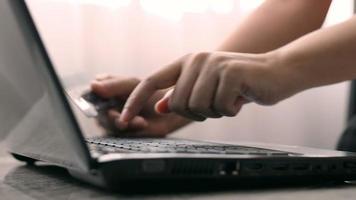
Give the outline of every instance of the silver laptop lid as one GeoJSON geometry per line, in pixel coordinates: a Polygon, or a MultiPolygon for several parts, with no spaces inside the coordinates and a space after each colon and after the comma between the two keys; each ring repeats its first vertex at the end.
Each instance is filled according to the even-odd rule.
{"type": "Polygon", "coordinates": [[[63,89],[54,70],[28,10],[25,4],[24,0],[0,0],[0,110],[0,138],[4,139],[11,153],[15,153],[21,155],[53,163],[59,165],[80,170],[89,170],[91,158],[82,137],[80,129],[75,119],[64,94],[63,89]]]}

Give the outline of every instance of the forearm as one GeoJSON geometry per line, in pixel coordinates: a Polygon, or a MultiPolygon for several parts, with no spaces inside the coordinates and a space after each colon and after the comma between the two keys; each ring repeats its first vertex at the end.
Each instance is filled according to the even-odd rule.
{"type": "Polygon", "coordinates": [[[252,13],[238,28],[217,50],[246,53],[262,53],[270,51],[280,47],[296,39],[305,34],[320,28],[323,23],[331,2],[331,0],[266,0],[263,4],[252,13]]]}
{"type": "MultiPolygon", "coordinates": [[[[331,0],[267,0],[263,4],[250,15],[238,28],[218,49],[220,51],[225,51],[247,53],[264,53],[278,48],[308,33],[320,28],[323,23],[331,2],[331,0]]],[[[189,121],[181,123],[181,122],[176,123],[177,126],[183,126],[189,123],[189,121]]]]}
{"type": "Polygon", "coordinates": [[[299,90],[302,90],[314,87],[336,83],[356,78],[356,15],[354,17],[343,23],[311,33],[275,51],[280,59],[281,70],[289,70],[297,80],[296,84],[300,86],[299,90]]]}

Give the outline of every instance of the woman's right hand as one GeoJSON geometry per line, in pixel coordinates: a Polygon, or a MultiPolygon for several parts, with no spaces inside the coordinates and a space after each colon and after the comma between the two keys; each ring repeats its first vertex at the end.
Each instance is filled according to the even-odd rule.
{"type": "Polygon", "coordinates": [[[219,118],[225,116],[231,117],[237,115],[243,105],[247,103],[252,102],[263,105],[272,105],[284,99],[289,97],[302,90],[304,86],[303,79],[300,72],[293,67],[293,63],[286,63],[282,62],[279,51],[262,54],[248,54],[225,52],[205,52],[189,54],[179,59],[158,71],[141,82],[130,95],[126,102],[119,121],[119,126],[125,128],[139,112],[140,113],[149,100],[158,91],[174,87],[172,94],[166,96],[165,101],[168,106],[168,112],[175,113],[195,121],[203,121],[208,118],[219,118]]]}

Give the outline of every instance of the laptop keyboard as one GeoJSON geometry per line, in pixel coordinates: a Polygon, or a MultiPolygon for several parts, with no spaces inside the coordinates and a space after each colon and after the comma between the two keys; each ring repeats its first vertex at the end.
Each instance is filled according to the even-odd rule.
{"type": "Polygon", "coordinates": [[[280,156],[297,155],[294,153],[286,152],[274,150],[243,146],[221,144],[215,143],[196,142],[187,140],[171,139],[148,139],[142,138],[138,139],[114,138],[91,138],[86,140],[89,145],[90,150],[103,154],[110,153],[135,153],[139,152],[146,153],[191,153],[214,154],[226,154],[249,155],[276,156],[280,156]]]}

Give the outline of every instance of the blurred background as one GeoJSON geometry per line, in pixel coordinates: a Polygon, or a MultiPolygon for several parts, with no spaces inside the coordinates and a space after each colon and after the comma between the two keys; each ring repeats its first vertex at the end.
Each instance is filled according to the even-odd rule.
{"type": "MultiPolygon", "coordinates": [[[[43,39],[52,59],[66,86],[71,87],[77,85],[87,84],[96,74],[109,73],[125,76],[144,77],[186,53],[198,51],[213,51],[239,24],[247,15],[264,1],[257,0],[129,0],[27,0],[43,39]]],[[[208,120],[203,123],[196,123],[186,128],[180,130],[174,135],[180,137],[237,142],[242,141],[249,141],[279,143],[327,148],[334,148],[339,137],[345,125],[348,91],[348,83],[342,83],[335,85],[309,90],[299,94],[272,107],[264,107],[252,104],[245,106],[239,115],[234,118],[225,118],[217,120],[208,120]]],[[[329,26],[344,20],[351,16],[353,4],[352,0],[334,1],[324,26],[329,26]]],[[[95,132],[93,121],[84,121],[86,129],[95,132]]]]}

